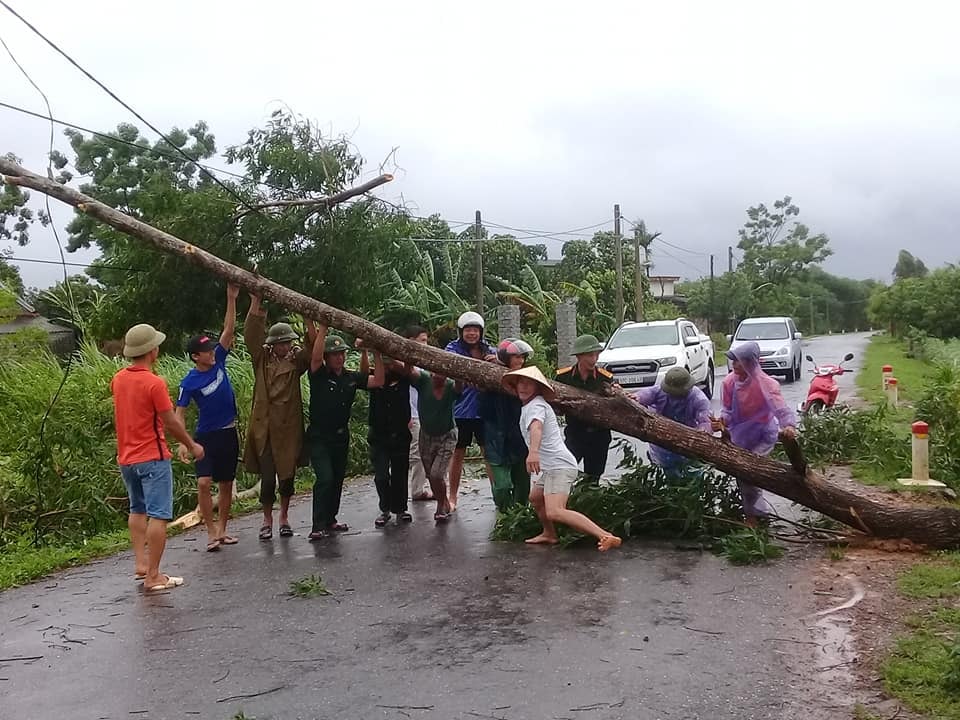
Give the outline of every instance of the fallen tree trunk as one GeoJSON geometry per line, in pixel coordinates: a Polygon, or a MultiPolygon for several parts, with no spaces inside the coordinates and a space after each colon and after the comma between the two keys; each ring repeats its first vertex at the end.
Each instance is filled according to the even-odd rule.
{"type": "MultiPolygon", "coordinates": [[[[903,538],[936,548],[960,547],[960,507],[910,503],[898,497],[852,483],[836,483],[809,469],[801,473],[793,466],[752,454],[702,432],[693,430],[652,413],[619,394],[601,397],[560,384],[554,384],[557,395],[554,405],[562,412],[707,462],[726,473],[815,510],[866,533],[883,538],[903,538]]],[[[490,363],[481,362],[407,340],[361,318],[291,290],[271,280],[235,266],[191,244],[126,215],[75,190],[27,170],[10,160],[0,158],[0,170],[5,182],[45,193],[135,238],[183,258],[259,296],[267,298],[287,308],[364,339],[368,345],[391,356],[404,359],[430,370],[466,381],[484,389],[500,390],[503,369],[490,363]]],[[[801,469],[805,464],[800,457],[793,460],[801,469]]]]}

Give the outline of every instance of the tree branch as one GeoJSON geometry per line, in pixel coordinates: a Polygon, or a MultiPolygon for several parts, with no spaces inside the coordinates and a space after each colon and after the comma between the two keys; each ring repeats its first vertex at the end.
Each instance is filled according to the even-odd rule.
{"type": "Polygon", "coordinates": [[[319,198],[308,198],[281,200],[252,205],[246,210],[235,217],[234,223],[251,213],[270,208],[306,207],[315,206],[323,206],[317,209],[328,209],[333,206],[349,199],[366,193],[393,180],[393,175],[383,174],[358,186],[344,190],[331,196],[319,198]]]}

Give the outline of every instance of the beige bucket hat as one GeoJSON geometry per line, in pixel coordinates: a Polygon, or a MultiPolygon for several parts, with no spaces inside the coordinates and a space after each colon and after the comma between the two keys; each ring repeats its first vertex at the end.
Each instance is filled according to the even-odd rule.
{"type": "Polygon", "coordinates": [[[516,392],[516,385],[518,380],[522,377],[532,380],[541,386],[541,391],[544,398],[549,401],[554,399],[556,394],[548,379],[543,374],[537,366],[530,366],[524,368],[508,372],[502,377],[502,385],[516,392]]]}
{"type": "Polygon", "coordinates": [[[153,326],[144,323],[136,325],[129,329],[125,335],[124,341],[123,354],[125,358],[135,358],[145,355],[162,344],[166,338],[165,334],[156,330],[153,326]]]}

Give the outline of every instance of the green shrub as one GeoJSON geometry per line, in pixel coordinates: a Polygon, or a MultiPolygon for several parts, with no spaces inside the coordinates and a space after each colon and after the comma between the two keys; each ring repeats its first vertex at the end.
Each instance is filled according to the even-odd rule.
{"type": "Polygon", "coordinates": [[[915,404],[917,417],[930,425],[930,442],[931,476],[947,484],[956,491],[960,491],[960,365],[951,363],[938,365],[923,395],[915,404]]]}
{"type": "MultiPolygon", "coordinates": [[[[127,505],[125,488],[116,463],[116,448],[110,380],[125,363],[105,356],[88,343],[76,353],[65,382],[62,365],[47,351],[0,362],[0,546],[33,532],[35,522],[40,536],[53,543],[81,542],[84,538],[125,527],[127,505]],[[56,395],[57,400],[45,421],[42,441],[40,432],[45,413],[56,395]]],[[[249,423],[254,381],[252,366],[244,349],[239,347],[227,359],[227,369],[237,396],[239,430],[243,436],[249,423]]],[[[351,421],[352,439],[348,473],[365,473],[369,466],[366,438],[367,393],[359,393],[351,421]]],[[[196,483],[192,467],[174,461],[174,515],[186,513],[196,507],[196,483]]],[[[155,371],[165,379],[174,397],[180,381],[193,365],[185,357],[161,355],[155,371]]],[[[253,486],[257,478],[241,471],[237,489],[253,486]]],[[[188,428],[195,426],[195,406],[187,414],[188,428]]],[[[309,391],[306,375],[303,382],[305,413],[309,391]]]]}
{"type": "Polygon", "coordinates": [[[808,415],[803,418],[801,437],[804,452],[808,460],[816,466],[823,467],[832,464],[852,463],[868,475],[868,479],[881,480],[909,476],[911,465],[911,444],[909,427],[903,424],[897,425],[887,405],[881,405],[871,410],[855,411],[843,406],[836,406],[819,415],[808,415]]]}
{"type": "MultiPolygon", "coordinates": [[[[728,533],[738,526],[733,521],[742,518],[739,493],[731,479],[712,470],[704,469],[693,470],[681,477],[669,476],[658,467],[638,464],[635,458],[628,458],[628,469],[617,484],[602,486],[578,481],[569,497],[568,507],[586,515],[603,528],[622,537],[645,536],[702,540],[712,545],[713,539],[728,533]]],[[[539,532],[541,526],[531,506],[518,506],[499,515],[491,536],[493,540],[521,541],[539,532]]],[[[561,544],[570,544],[583,538],[563,526],[558,526],[561,544]]]]}

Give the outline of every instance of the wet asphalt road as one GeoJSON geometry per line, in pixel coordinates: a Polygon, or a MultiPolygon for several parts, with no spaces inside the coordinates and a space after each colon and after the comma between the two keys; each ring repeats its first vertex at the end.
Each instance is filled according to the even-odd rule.
{"type": "MultiPolygon", "coordinates": [[[[370,481],[360,480],[347,489],[342,517],[355,531],[317,545],[307,544],[310,504],[300,501],[292,511],[295,538],[257,541],[258,516],[243,517],[230,526],[242,542],[214,553],[203,552],[205,534],[195,531],[170,539],[164,570],[187,578],[184,588],[145,597],[133,580],[129,552],[0,595],[0,718],[232,718],[241,710],[247,718],[502,718],[507,720],[641,718],[805,718],[849,716],[817,711],[818,695],[796,667],[812,667],[803,617],[811,608],[791,587],[802,580],[804,557],[798,554],[761,568],[735,568],[713,555],[676,549],[669,544],[636,541],[604,556],[589,548],[558,550],[488,542],[494,509],[485,482],[470,480],[455,518],[448,527],[434,527],[430,506],[415,504],[413,525],[374,530],[375,498],[370,481]],[[319,573],[333,596],[302,599],[287,596],[290,580],[319,573]]],[[[865,340],[846,337],[810,341],[811,350],[859,351],[865,340]]]]}

